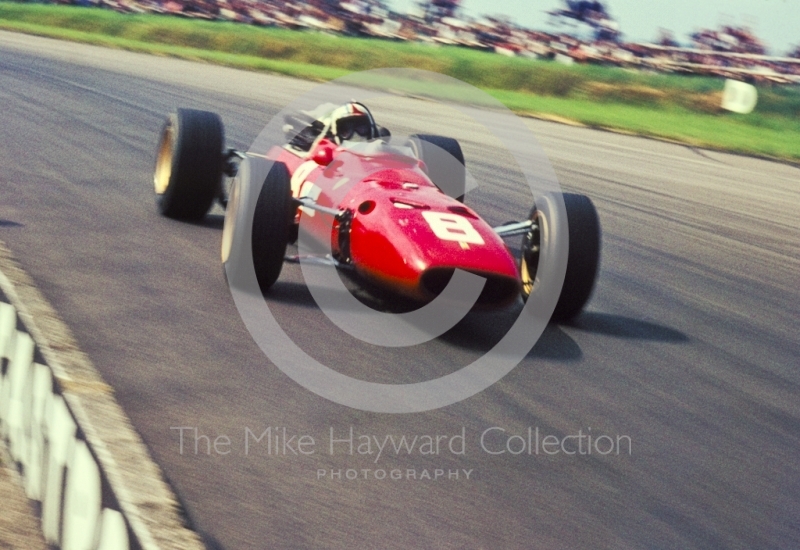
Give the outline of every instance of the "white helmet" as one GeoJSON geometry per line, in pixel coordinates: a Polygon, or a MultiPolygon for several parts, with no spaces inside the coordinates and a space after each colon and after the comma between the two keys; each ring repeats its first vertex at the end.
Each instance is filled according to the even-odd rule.
{"type": "Polygon", "coordinates": [[[337,144],[341,144],[344,141],[368,141],[378,137],[378,130],[371,114],[368,108],[362,104],[357,102],[350,102],[334,109],[330,114],[330,133],[337,144]]]}

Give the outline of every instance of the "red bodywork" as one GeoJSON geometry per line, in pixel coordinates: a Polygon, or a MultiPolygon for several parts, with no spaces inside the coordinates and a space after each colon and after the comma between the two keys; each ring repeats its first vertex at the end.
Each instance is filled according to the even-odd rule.
{"type": "Polygon", "coordinates": [[[388,289],[415,299],[430,300],[445,287],[455,269],[462,269],[484,277],[486,282],[478,304],[490,307],[503,307],[514,301],[519,294],[519,277],[515,259],[502,240],[485,221],[463,204],[441,192],[428,178],[424,164],[415,158],[384,149],[367,154],[323,140],[308,153],[301,156],[285,147],[275,147],[268,153],[268,158],[285,163],[292,175],[292,193],[294,198],[311,197],[321,206],[350,211],[349,241],[340,239],[340,222],[331,220],[331,215],[301,207],[296,218],[304,217],[303,226],[320,244],[329,238],[334,255],[351,264],[360,275],[388,289]],[[349,250],[342,250],[341,242],[349,243],[349,250]]]}

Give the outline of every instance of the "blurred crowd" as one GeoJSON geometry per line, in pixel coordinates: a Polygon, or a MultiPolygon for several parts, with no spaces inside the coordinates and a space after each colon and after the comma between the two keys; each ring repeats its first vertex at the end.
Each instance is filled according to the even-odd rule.
{"type": "Polygon", "coordinates": [[[755,83],[800,83],[800,47],[785,57],[774,57],[761,54],[750,54],[722,50],[704,51],[692,48],[670,47],[651,45],[628,45],[629,49],[638,49],[642,51],[641,64],[659,71],[682,73],[703,74],[747,81],[755,83]]]}
{"type": "Polygon", "coordinates": [[[668,32],[663,31],[657,44],[632,46],[643,52],[647,64],[657,69],[681,72],[695,72],[759,82],[800,82],[800,45],[783,57],[766,55],[766,46],[749,28],[726,25],[716,29],[704,29],[691,34],[691,46],[683,48],[676,43],[668,32]]]}
{"type": "Polygon", "coordinates": [[[766,49],[761,41],[754,35],[750,29],[742,27],[724,26],[717,30],[707,29],[699,31],[691,35],[692,43],[696,49],[712,50],[722,52],[728,52],[763,55],[766,53],[766,49]]]}
{"type": "Polygon", "coordinates": [[[766,57],[764,44],[748,28],[731,26],[702,30],[690,35],[691,47],[682,47],[665,31],[653,45],[621,42],[618,26],[600,1],[566,0],[563,8],[549,12],[554,19],[588,25],[590,35],[579,38],[574,33],[538,31],[527,29],[501,17],[462,18],[458,16],[459,0],[421,0],[406,14],[393,13],[384,0],[306,0],[293,2],[284,0],[55,0],[61,2],[97,5],[123,12],[147,12],[297,29],[312,29],[334,33],[455,45],[491,51],[504,55],[551,59],[567,64],[585,62],[644,68],[666,72],[695,73],[729,77],[756,82],[800,82],[800,46],[784,57],[766,57]]]}

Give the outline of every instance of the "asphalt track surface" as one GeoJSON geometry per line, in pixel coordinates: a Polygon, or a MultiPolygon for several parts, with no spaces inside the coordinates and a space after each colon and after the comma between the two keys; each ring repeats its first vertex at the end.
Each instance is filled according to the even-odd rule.
{"type": "MultiPolygon", "coordinates": [[[[424,414],[388,415],[362,412],[325,401],[291,381],[261,354],[237,313],[219,267],[220,211],[199,225],[183,224],[157,216],[150,185],[154,147],[164,114],[182,105],[221,113],[230,145],[246,148],[272,116],[312,83],[0,32],[0,185],[0,237],[19,258],[104,376],[187,508],[189,518],[213,548],[800,548],[800,350],[799,169],[788,165],[546,122],[527,120],[549,157],[564,189],[590,194],[599,209],[604,230],[602,269],[595,294],[583,316],[570,325],[550,326],[525,360],[499,383],[460,403],[424,414]],[[622,438],[620,453],[490,455],[478,444],[481,433],[492,426],[525,436],[529,427],[560,438],[578,433],[630,437],[631,453],[622,438]],[[352,425],[356,435],[466,435],[464,455],[454,455],[443,444],[438,455],[385,452],[382,457],[349,455],[343,443],[328,453],[329,435],[344,438],[352,425]],[[264,439],[244,452],[246,427],[259,436],[269,425],[316,439],[314,455],[268,454],[264,439]],[[230,437],[229,454],[195,454],[190,432],[182,455],[174,427],[197,427],[202,435],[230,437]],[[406,479],[409,470],[434,475],[436,469],[461,471],[459,479],[406,479]],[[363,479],[362,469],[402,470],[403,480],[363,479]],[[359,480],[345,480],[345,469],[358,469],[359,480]]],[[[287,333],[311,355],[351,376],[382,382],[422,381],[474,360],[494,344],[514,320],[515,311],[471,314],[440,339],[403,352],[359,344],[328,322],[303,285],[299,266],[288,264],[267,302],[287,333]]],[[[483,184],[467,201],[490,221],[499,223],[523,215],[531,199],[509,175],[502,152],[475,131],[462,139],[469,169],[483,184]]],[[[446,134],[460,130],[428,101],[410,100],[375,111],[386,126],[446,134]]],[[[505,442],[493,431],[486,448],[497,452],[505,442]]]]}

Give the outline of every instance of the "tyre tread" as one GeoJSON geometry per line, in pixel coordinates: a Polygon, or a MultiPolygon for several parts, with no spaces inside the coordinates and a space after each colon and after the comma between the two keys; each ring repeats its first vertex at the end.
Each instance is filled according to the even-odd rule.
{"type": "Polygon", "coordinates": [[[219,115],[211,112],[180,108],[164,125],[173,124],[173,148],[172,171],[168,187],[164,194],[157,197],[159,209],[162,215],[179,220],[199,220],[207,214],[219,193],[222,178],[221,165],[224,140],[224,129],[219,115]]]}

